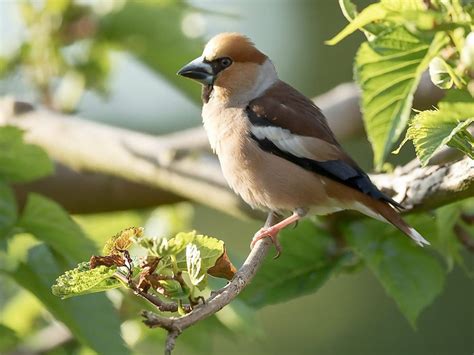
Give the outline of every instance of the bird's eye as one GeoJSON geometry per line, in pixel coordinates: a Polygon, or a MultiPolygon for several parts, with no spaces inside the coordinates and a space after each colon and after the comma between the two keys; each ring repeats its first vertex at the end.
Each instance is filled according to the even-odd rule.
{"type": "Polygon", "coordinates": [[[220,62],[221,66],[225,68],[231,65],[232,64],[232,60],[230,58],[226,57],[222,58],[221,57],[220,62]]]}

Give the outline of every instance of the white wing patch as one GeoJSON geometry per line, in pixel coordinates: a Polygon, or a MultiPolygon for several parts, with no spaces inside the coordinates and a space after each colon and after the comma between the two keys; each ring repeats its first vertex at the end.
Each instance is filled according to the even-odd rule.
{"type": "Polygon", "coordinates": [[[273,126],[251,126],[251,131],[257,139],[268,139],[280,149],[297,157],[304,158],[315,159],[314,154],[306,146],[308,140],[314,138],[300,136],[292,133],[289,130],[273,126]]]}

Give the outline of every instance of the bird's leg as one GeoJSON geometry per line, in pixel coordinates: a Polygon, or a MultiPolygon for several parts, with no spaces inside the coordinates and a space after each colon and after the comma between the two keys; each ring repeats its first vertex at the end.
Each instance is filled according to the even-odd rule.
{"type": "Polygon", "coordinates": [[[269,237],[272,241],[275,246],[277,253],[274,258],[278,258],[280,256],[282,249],[280,244],[278,240],[278,234],[282,229],[295,222],[302,218],[306,213],[306,211],[302,209],[297,209],[292,215],[278,223],[277,223],[272,226],[265,226],[258,231],[254,236],[251,243],[250,247],[253,248],[256,243],[261,239],[269,237]]]}

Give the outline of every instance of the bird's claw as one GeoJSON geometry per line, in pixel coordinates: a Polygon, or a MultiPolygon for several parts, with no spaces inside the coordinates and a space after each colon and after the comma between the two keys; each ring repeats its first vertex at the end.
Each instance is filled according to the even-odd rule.
{"type": "Polygon", "coordinates": [[[259,240],[266,238],[270,238],[275,247],[275,248],[277,252],[273,259],[276,259],[280,257],[282,250],[281,244],[280,243],[278,239],[278,234],[279,230],[274,230],[270,227],[271,228],[263,228],[258,231],[254,236],[251,242],[250,246],[251,250],[259,240]]]}

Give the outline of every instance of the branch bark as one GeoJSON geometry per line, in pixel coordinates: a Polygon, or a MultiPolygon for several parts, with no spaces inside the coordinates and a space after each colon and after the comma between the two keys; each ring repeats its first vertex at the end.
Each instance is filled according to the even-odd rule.
{"type": "MultiPolygon", "coordinates": [[[[42,146],[60,165],[53,177],[28,185],[16,186],[20,200],[31,190],[44,192],[76,213],[96,212],[108,210],[145,207],[178,201],[182,199],[195,201],[235,216],[247,216],[263,219],[263,214],[252,210],[229,189],[222,175],[216,158],[208,152],[208,143],[201,127],[169,135],[158,137],[102,124],[45,110],[36,110],[25,104],[5,99],[0,104],[0,125],[14,125],[26,130],[26,141],[42,146]]],[[[449,201],[463,198],[473,193],[472,172],[468,164],[464,163],[448,169],[419,168],[415,172],[397,171],[393,174],[371,175],[375,182],[390,194],[396,194],[410,209],[418,206],[416,210],[433,208],[449,201]],[[434,177],[430,189],[422,194],[426,176],[434,177]],[[400,180],[410,187],[400,192],[400,180]],[[430,196],[430,203],[421,205],[420,201],[425,201],[424,195],[430,196]]],[[[352,84],[343,84],[315,100],[327,114],[330,125],[341,140],[348,139],[361,127],[357,88],[352,84]]]]}
{"type": "Polygon", "coordinates": [[[389,174],[380,174],[370,175],[373,182],[382,190],[404,205],[406,212],[412,212],[427,211],[446,204],[466,198],[474,196],[474,161],[467,157],[454,163],[422,167],[413,167],[409,164],[403,167],[399,167],[389,174]]]}
{"type": "Polygon", "coordinates": [[[56,201],[72,214],[84,214],[146,208],[184,201],[183,197],[162,189],[155,188],[119,177],[92,172],[74,170],[58,162],[55,166],[55,174],[30,183],[14,185],[14,190],[21,209],[24,205],[29,193],[33,192],[40,193],[56,201]]]}

